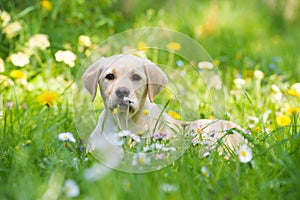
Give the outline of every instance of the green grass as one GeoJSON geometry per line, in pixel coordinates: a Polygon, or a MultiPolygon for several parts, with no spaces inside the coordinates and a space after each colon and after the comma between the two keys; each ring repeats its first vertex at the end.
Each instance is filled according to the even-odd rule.
{"type": "MultiPolygon", "coordinates": [[[[0,30],[0,57],[4,62],[6,71],[0,72],[0,87],[0,199],[49,199],[49,195],[55,199],[68,199],[63,190],[66,180],[73,179],[78,185],[81,193],[76,199],[297,199],[300,195],[300,141],[299,110],[291,114],[287,105],[295,109],[300,108],[300,99],[289,92],[294,83],[299,82],[300,62],[297,50],[299,46],[299,15],[292,20],[287,20],[281,15],[284,5],[280,5],[275,10],[260,1],[247,2],[241,1],[204,2],[192,1],[167,1],[163,3],[141,3],[136,3],[127,10],[117,1],[52,1],[52,11],[42,10],[41,4],[36,1],[0,1],[1,11],[6,10],[12,17],[11,22],[18,21],[22,24],[22,28],[16,36],[9,40],[0,30]],[[79,35],[86,35],[90,37],[93,44],[97,45],[112,35],[133,27],[150,27],[153,26],[168,27],[192,37],[204,47],[215,61],[219,62],[218,67],[226,89],[227,118],[236,122],[252,133],[247,137],[254,157],[250,163],[241,163],[235,154],[227,160],[214,151],[206,158],[202,157],[202,147],[192,145],[180,158],[161,170],[140,174],[129,173],[113,170],[103,174],[101,178],[91,182],[85,178],[86,170],[98,162],[92,155],[85,153],[84,144],[77,132],[74,119],[77,113],[73,108],[73,84],[87,57],[84,50],[90,51],[93,47],[88,47],[81,50],[78,40],[79,35]],[[14,66],[8,58],[11,54],[20,51],[25,51],[26,43],[31,36],[38,33],[48,34],[50,45],[46,50],[39,50],[30,56],[30,63],[24,67],[14,66]],[[75,53],[77,57],[74,68],[55,60],[55,52],[68,49],[75,53]],[[41,105],[37,97],[47,90],[57,92],[58,98],[53,106],[41,105]],[[58,141],[58,135],[63,132],[72,132],[76,139],[76,143],[58,141]],[[10,74],[12,70],[21,70],[26,76],[27,83],[33,85],[32,89],[10,74]],[[280,126],[277,121],[279,115],[286,115],[292,121],[286,126],[280,126]],[[233,82],[238,76],[246,80],[246,85],[240,90],[233,82]],[[265,76],[260,82],[252,75],[257,68],[265,72],[265,76]],[[201,172],[202,166],[207,168],[209,176],[201,172]],[[7,84],[3,77],[8,77],[14,84],[7,84]],[[274,90],[276,84],[280,91],[274,90]],[[253,122],[252,117],[258,120],[253,122]]],[[[209,102],[203,102],[203,97],[199,94],[199,112],[195,114],[201,118],[207,118],[213,116],[209,102]]],[[[175,64],[171,68],[186,73],[187,78],[198,83],[191,89],[200,92],[198,76],[194,71],[183,68],[177,68],[175,64]]],[[[155,100],[163,103],[169,95],[164,93],[155,100]]],[[[171,110],[180,111],[176,102],[170,102],[171,110]]],[[[168,54],[161,54],[161,61],[168,61],[168,54]]],[[[97,113],[103,108],[97,105],[97,113]]]]}

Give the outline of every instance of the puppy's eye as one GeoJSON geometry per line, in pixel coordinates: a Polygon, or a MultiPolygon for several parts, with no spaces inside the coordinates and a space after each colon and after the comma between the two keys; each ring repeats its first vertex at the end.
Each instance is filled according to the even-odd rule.
{"type": "Polygon", "coordinates": [[[133,74],[132,79],[132,80],[137,81],[141,80],[141,77],[137,74],[133,74]]]}
{"type": "Polygon", "coordinates": [[[107,74],[105,78],[109,80],[114,80],[115,78],[116,77],[112,74],[108,74],[108,76],[107,74]]]}

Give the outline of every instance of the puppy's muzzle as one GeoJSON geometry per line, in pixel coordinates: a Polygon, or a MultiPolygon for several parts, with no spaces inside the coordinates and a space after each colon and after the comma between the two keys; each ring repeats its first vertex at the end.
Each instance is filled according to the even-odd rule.
{"type": "Polygon", "coordinates": [[[118,98],[116,107],[117,106],[119,107],[121,111],[124,111],[129,109],[130,112],[133,112],[134,110],[134,106],[135,102],[129,98],[128,98],[130,94],[130,90],[126,87],[120,87],[116,89],[115,94],[118,98]]]}

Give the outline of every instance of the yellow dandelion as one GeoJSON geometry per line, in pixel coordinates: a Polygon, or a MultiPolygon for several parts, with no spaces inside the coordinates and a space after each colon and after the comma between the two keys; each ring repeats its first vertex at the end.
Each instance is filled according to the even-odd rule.
{"type": "Polygon", "coordinates": [[[169,109],[168,113],[172,118],[180,120],[178,119],[181,119],[181,117],[177,112],[170,110],[169,109]]]}
{"type": "Polygon", "coordinates": [[[143,113],[145,116],[149,114],[149,111],[148,110],[144,110],[143,113]]]}
{"type": "Polygon", "coordinates": [[[257,132],[258,132],[262,129],[259,127],[254,127],[254,129],[253,130],[257,132]]]}
{"type": "Polygon", "coordinates": [[[279,126],[286,126],[290,124],[291,122],[291,118],[289,116],[285,115],[280,115],[276,117],[276,121],[279,126]]]}
{"type": "Polygon", "coordinates": [[[140,136],[144,135],[143,134],[143,130],[142,132],[141,130],[136,133],[140,136]]]}
{"type": "Polygon", "coordinates": [[[137,47],[138,50],[145,51],[147,50],[147,46],[146,43],[141,41],[142,42],[138,42],[137,47]]]}
{"type": "Polygon", "coordinates": [[[219,66],[220,65],[220,61],[216,59],[213,61],[213,63],[215,66],[219,66]]]}
{"type": "Polygon", "coordinates": [[[27,145],[31,144],[32,141],[30,140],[26,140],[25,143],[27,145]]]}
{"type": "Polygon", "coordinates": [[[58,94],[55,92],[49,91],[47,91],[41,94],[37,97],[37,101],[42,105],[45,105],[49,107],[52,107],[56,100],[57,102],[58,98],[58,94]]]}
{"type": "Polygon", "coordinates": [[[294,83],[288,91],[288,95],[289,94],[296,97],[300,97],[300,83],[295,83],[295,85],[294,83]]]}
{"type": "Polygon", "coordinates": [[[48,0],[42,0],[41,5],[43,9],[47,11],[51,11],[53,7],[51,2],[48,0]]]}
{"type": "Polygon", "coordinates": [[[292,106],[288,104],[286,107],[285,113],[288,115],[292,115],[298,113],[299,113],[300,109],[297,107],[292,107],[292,106]]]}
{"type": "Polygon", "coordinates": [[[179,43],[175,42],[171,42],[167,44],[167,49],[171,50],[172,51],[177,51],[181,49],[181,45],[179,43]]]}
{"type": "Polygon", "coordinates": [[[17,79],[26,79],[26,76],[23,71],[19,70],[12,70],[9,75],[10,75],[10,77],[17,79]]]}
{"type": "Polygon", "coordinates": [[[210,119],[215,119],[215,116],[211,115],[207,117],[210,119]]]}
{"type": "Polygon", "coordinates": [[[288,94],[292,96],[299,97],[300,96],[300,92],[299,94],[295,89],[289,89],[287,92],[288,94]]]}

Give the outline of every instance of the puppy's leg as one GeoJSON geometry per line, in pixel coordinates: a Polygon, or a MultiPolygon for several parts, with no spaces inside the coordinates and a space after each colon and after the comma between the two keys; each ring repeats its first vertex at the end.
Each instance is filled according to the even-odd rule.
{"type": "Polygon", "coordinates": [[[96,144],[100,135],[102,134],[102,128],[104,121],[103,122],[104,118],[104,113],[103,111],[99,117],[98,123],[97,124],[95,128],[91,134],[88,139],[87,147],[86,151],[87,153],[92,151],[95,150],[96,144]]]}
{"type": "MultiPolygon", "coordinates": [[[[243,136],[237,131],[232,130],[234,131],[229,132],[231,128],[232,129],[236,129],[245,132],[245,130],[243,129],[238,125],[232,122],[223,120],[209,120],[203,119],[205,120],[198,120],[190,124],[190,130],[195,130],[200,133],[200,138],[202,138],[201,142],[205,147],[208,151],[212,149],[217,145],[219,141],[221,141],[232,151],[237,149],[238,147],[246,142],[243,136]]],[[[220,154],[222,154],[225,149],[222,147],[218,148],[220,154]]]]}

